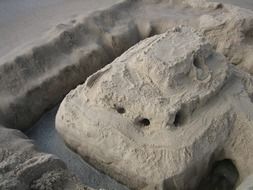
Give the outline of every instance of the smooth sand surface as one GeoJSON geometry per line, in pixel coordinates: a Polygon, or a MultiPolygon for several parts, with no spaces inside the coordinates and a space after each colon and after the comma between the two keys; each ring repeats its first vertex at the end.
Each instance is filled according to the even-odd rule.
{"type": "Polygon", "coordinates": [[[92,167],[81,159],[78,155],[73,152],[66,147],[62,139],[58,134],[55,129],[54,125],[55,121],[55,117],[58,107],[57,107],[47,113],[36,123],[34,127],[27,131],[26,135],[35,141],[34,143],[38,146],[40,151],[51,153],[57,156],[66,163],[67,166],[70,171],[78,176],[79,178],[84,184],[97,189],[101,188],[111,190],[128,190],[125,186],[119,184],[115,181],[109,177],[99,172],[92,167]]]}
{"type": "Polygon", "coordinates": [[[35,0],[2,0],[0,3],[0,57],[8,53],[13,50],[19,46],[23,46],[39,37],[54,26],[63,22],[69,19],[74,19],[76,15],[80,14],[84,15],[94,11],[95,10],[108,7],[115,3],[121,0],[70,0],[72,1],[64,0],[45,0],[41,1],[35,0]]]}

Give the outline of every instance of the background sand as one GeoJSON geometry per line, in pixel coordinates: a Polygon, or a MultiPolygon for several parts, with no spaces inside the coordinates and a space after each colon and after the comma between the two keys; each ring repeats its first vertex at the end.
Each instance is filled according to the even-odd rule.
{"type": "Polygon", "coordinates": [[[209,0],[212,1],[226,3],[233,4],[239,6],[243,8],[253,9],[253,1],[251,0],[209,0]]]}
{"type": "Polygon", "coordinates": [[[119,0],[54,0],[1,0],[0,3],[0,57],[6,54],[10,51],[14,49],[18,46],[22,46],[32,41],[42,35],[47,31],[54,26],[74,17],[79,14],[83,14],[84,15],[95,10],[108,7],[114,3],[121,1],[119,0]]]}

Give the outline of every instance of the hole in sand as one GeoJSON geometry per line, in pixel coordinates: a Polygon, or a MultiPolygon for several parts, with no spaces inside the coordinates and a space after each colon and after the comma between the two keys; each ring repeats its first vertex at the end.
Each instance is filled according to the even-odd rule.
{"type": "Polygon", "coordinates": [[[116,111],[120,114],[124,114],[126,111],[124,107],[119,106],[115,106],[116,111]]]}
{"type": "Polygon", "coordinates": [[[225,160],[215,161],[210,170],[210,171],[205,178],[203,178],[199,187],[198,190],[202,189],[205,187],[210,187],[206,189],[208,190],[210,189],[225,190],[230,190],[234,189],[238,179],[239,179],[239,173],[236,167],[232,161],[233,160],[227,159],[223,159],[225,160]]]}
{"type": "Polygon", "coordinates": [[[137,118],[136,121],[137,124],[142,127],[147,126],[151,125],[150,124],[150,120],[146,118],[137,118]]]}
{"type": "Polygon", "coordinates": [[[177,127],[183,124],[184,117],[182,112],[180,111],[178,111],[175,116],[175,118],[173,123],[175,127],[177,127]]]}
{"type": "Polygon", "coordinates": [[[218,3],[220,4],[217,4],[216,9],[222,9],[223,8],[223,4],[222,3],[218,3]]]}
{"type": "Polygon", "coordinates": [[[201,61],[199,57],[197,56],[195,56],[193,62],[193,64],[196,68],[201,69],[202,69],[201,61]]]}

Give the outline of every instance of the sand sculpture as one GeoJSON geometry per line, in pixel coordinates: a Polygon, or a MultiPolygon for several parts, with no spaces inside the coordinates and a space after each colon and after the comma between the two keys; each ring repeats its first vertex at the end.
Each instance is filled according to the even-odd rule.
{"type": "Polygon", "coordinates": [[[86,82],[70,92],[62,102],[56,117],[56,128],[64,138],[67,144],[81,155],[87,161],[130,187],[134,189],[194,189],[199,181],[199,177],[204,175],[208,165],[215,159],[228,158],[234,160],[239,171],[241,177],[246,176],[252,171],[252,144],[250,140],[252,133],[250,126],[252,122],[250,118],[253,112],[252,99],[252,78],[228,64],[224,56],[212,50],[211,45],[190,28],[180,27],[160,35],[149,38],[139,43],[130,49],[110,64],[89,77],[86,82]]]}
{"type": "MultiPolygon", "coordinates": [[[[90,76],[86,83],[70,93],[63,102],[57,118],[57,128],[70,146],[92,164],[132,188],[175,188],[196,187],[202,175],[206,174],[209,167],[215,160],[231,159],[237,168],[239,175],[238,185],[251,174],[253,169],[252,159],[252,102],[253,96],[252,77],[237,68],[241,68],[252,74],[252,47],[253,15],[252,11],[226,4],[212,3],[200,0],[136,0],[126,0],[108,9],[98,11],[84,18],[80,17],[73,21],[57,26],[45,36],[27,47],[0,58],[0,124],[6,127],[26,130],[46,111],[59,102],[69,91],[85,81],[90,76]],[[133,47],[108,66],[104,66],[135,44],[151,36],[155,36],[133,47]],[[167,30],[180,25],[190,26],[198,30],[199,35],[187,27],[179,28],[164,34],[167,30]],[[162,161],[168,161],[166,165],[161,169],[162,161]],[[172,44],[165,43],[172,39],[176,39],[172,44]],[[159,63],[154,67],[152,60],[159,63]],[[231,63],[238,66],[227,65],[231,63]]],[[[0,171],[0,188],[11,189],[43,189],[46,182],[51,183],[45,187],[49,189],[63,180],[65,189],[83,188],[68,172],[64,163],[57,158],[40,152],[20,132],[0,127],[0,171]],[[30,178],[30,171],[35,174],[35,178],[30,178]],[[55,175],[55,182],[48,179],[55,175]],[[17,172],[15,167],[23,167],[17,172]]],[[[248,180],[239,187],[250,186],[248,180]]]]}
{"type": "Polygon", "coordinates": [[[100,69],[139,41],[153,35],[162,33],[169,29],[181,24],[188,25],[201,30],[218,52],[224,53],[232,63],[236,64],[252,73],[252,31],[253,15],[252,11],[230,5],[209,2],[198,0],[171,0],[173,1],[161,0],[157,1],[153,0],[126,0],[108,9],[95,12],[84,18],[80,16],[69,22],[57,26],[40,39],[19,51],[11,52],[0,59],[0,85],[1,89],[0,94],[0,123],[5,126],[12,127],[22,130],[29,128],[45,111],[51,108],[63,98],[68,92],[79,84],[83,83],[88,76],[100,69]]]}

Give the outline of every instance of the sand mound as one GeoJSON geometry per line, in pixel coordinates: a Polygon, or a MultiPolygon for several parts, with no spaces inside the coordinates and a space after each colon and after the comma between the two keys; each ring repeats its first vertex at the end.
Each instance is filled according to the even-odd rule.
{"type": "Polygon", "coordinates": [[[72,190],[81,190],[81,188],[84,190],[89,188],[82,187],[75,177],[68,172],[64,163],[53,155],[38,152],[30,140],[25,137],[22,133],[16,130],[7,129],[0,126],[0,189],[5,190],[72,190]]]}
{"type": "Polygon", "coordinates": [[[110,64],[89,77],[84,85],[79,86],[68,94],[61,104],[56,119],[56,127],[69,146],[82,155],[84,159],[128,186],[134,189],[195,189],[201,177],[208,170],[208,166],[216,159],[229,158],[235,162],[241,177],[246,176],[253,171],[251,157],[253,152],[250,140],[253,133],[249,126],[253,122],[246,118],[253,110],[249,89],[252,84],[252,78],[238,71],[227,64],[224,56],[215,52],[205,40],[190,28],[184,27],[179,27],[171,31],[147,39],[134,46],[110,64]]]}
{"type": "Polygon", "coordinates": [[[67,23],[58,25],[40,40],[21,50],[15,52],[11,52],[0,60],[0,74],[1,78],[0,83],[0,123],[8,127],[14,127],[20,129],[26,129],[44,113],[47,109],[51,108],[63,98],[65,94],[77,85],[84,82],[87,77],[110,62],[130,47],[146,37],[165,32],[168,29],[181,24],[189,25],[195,28],[199,28],[208,38],[218,51],[224,53],[232,63],[238,64],[242,67],[251,70],[252,54],[250,53],[252,49],[252,22],[253,14],[251,11],[232,6],[215,3],[209,3],[197,0],[185,1],[174,0],[170,1],[164,0],[141,0],[135,1],[131,0],[127,0],[108,9],[96,12],[87,17],[78,19],[67,23]]]}

